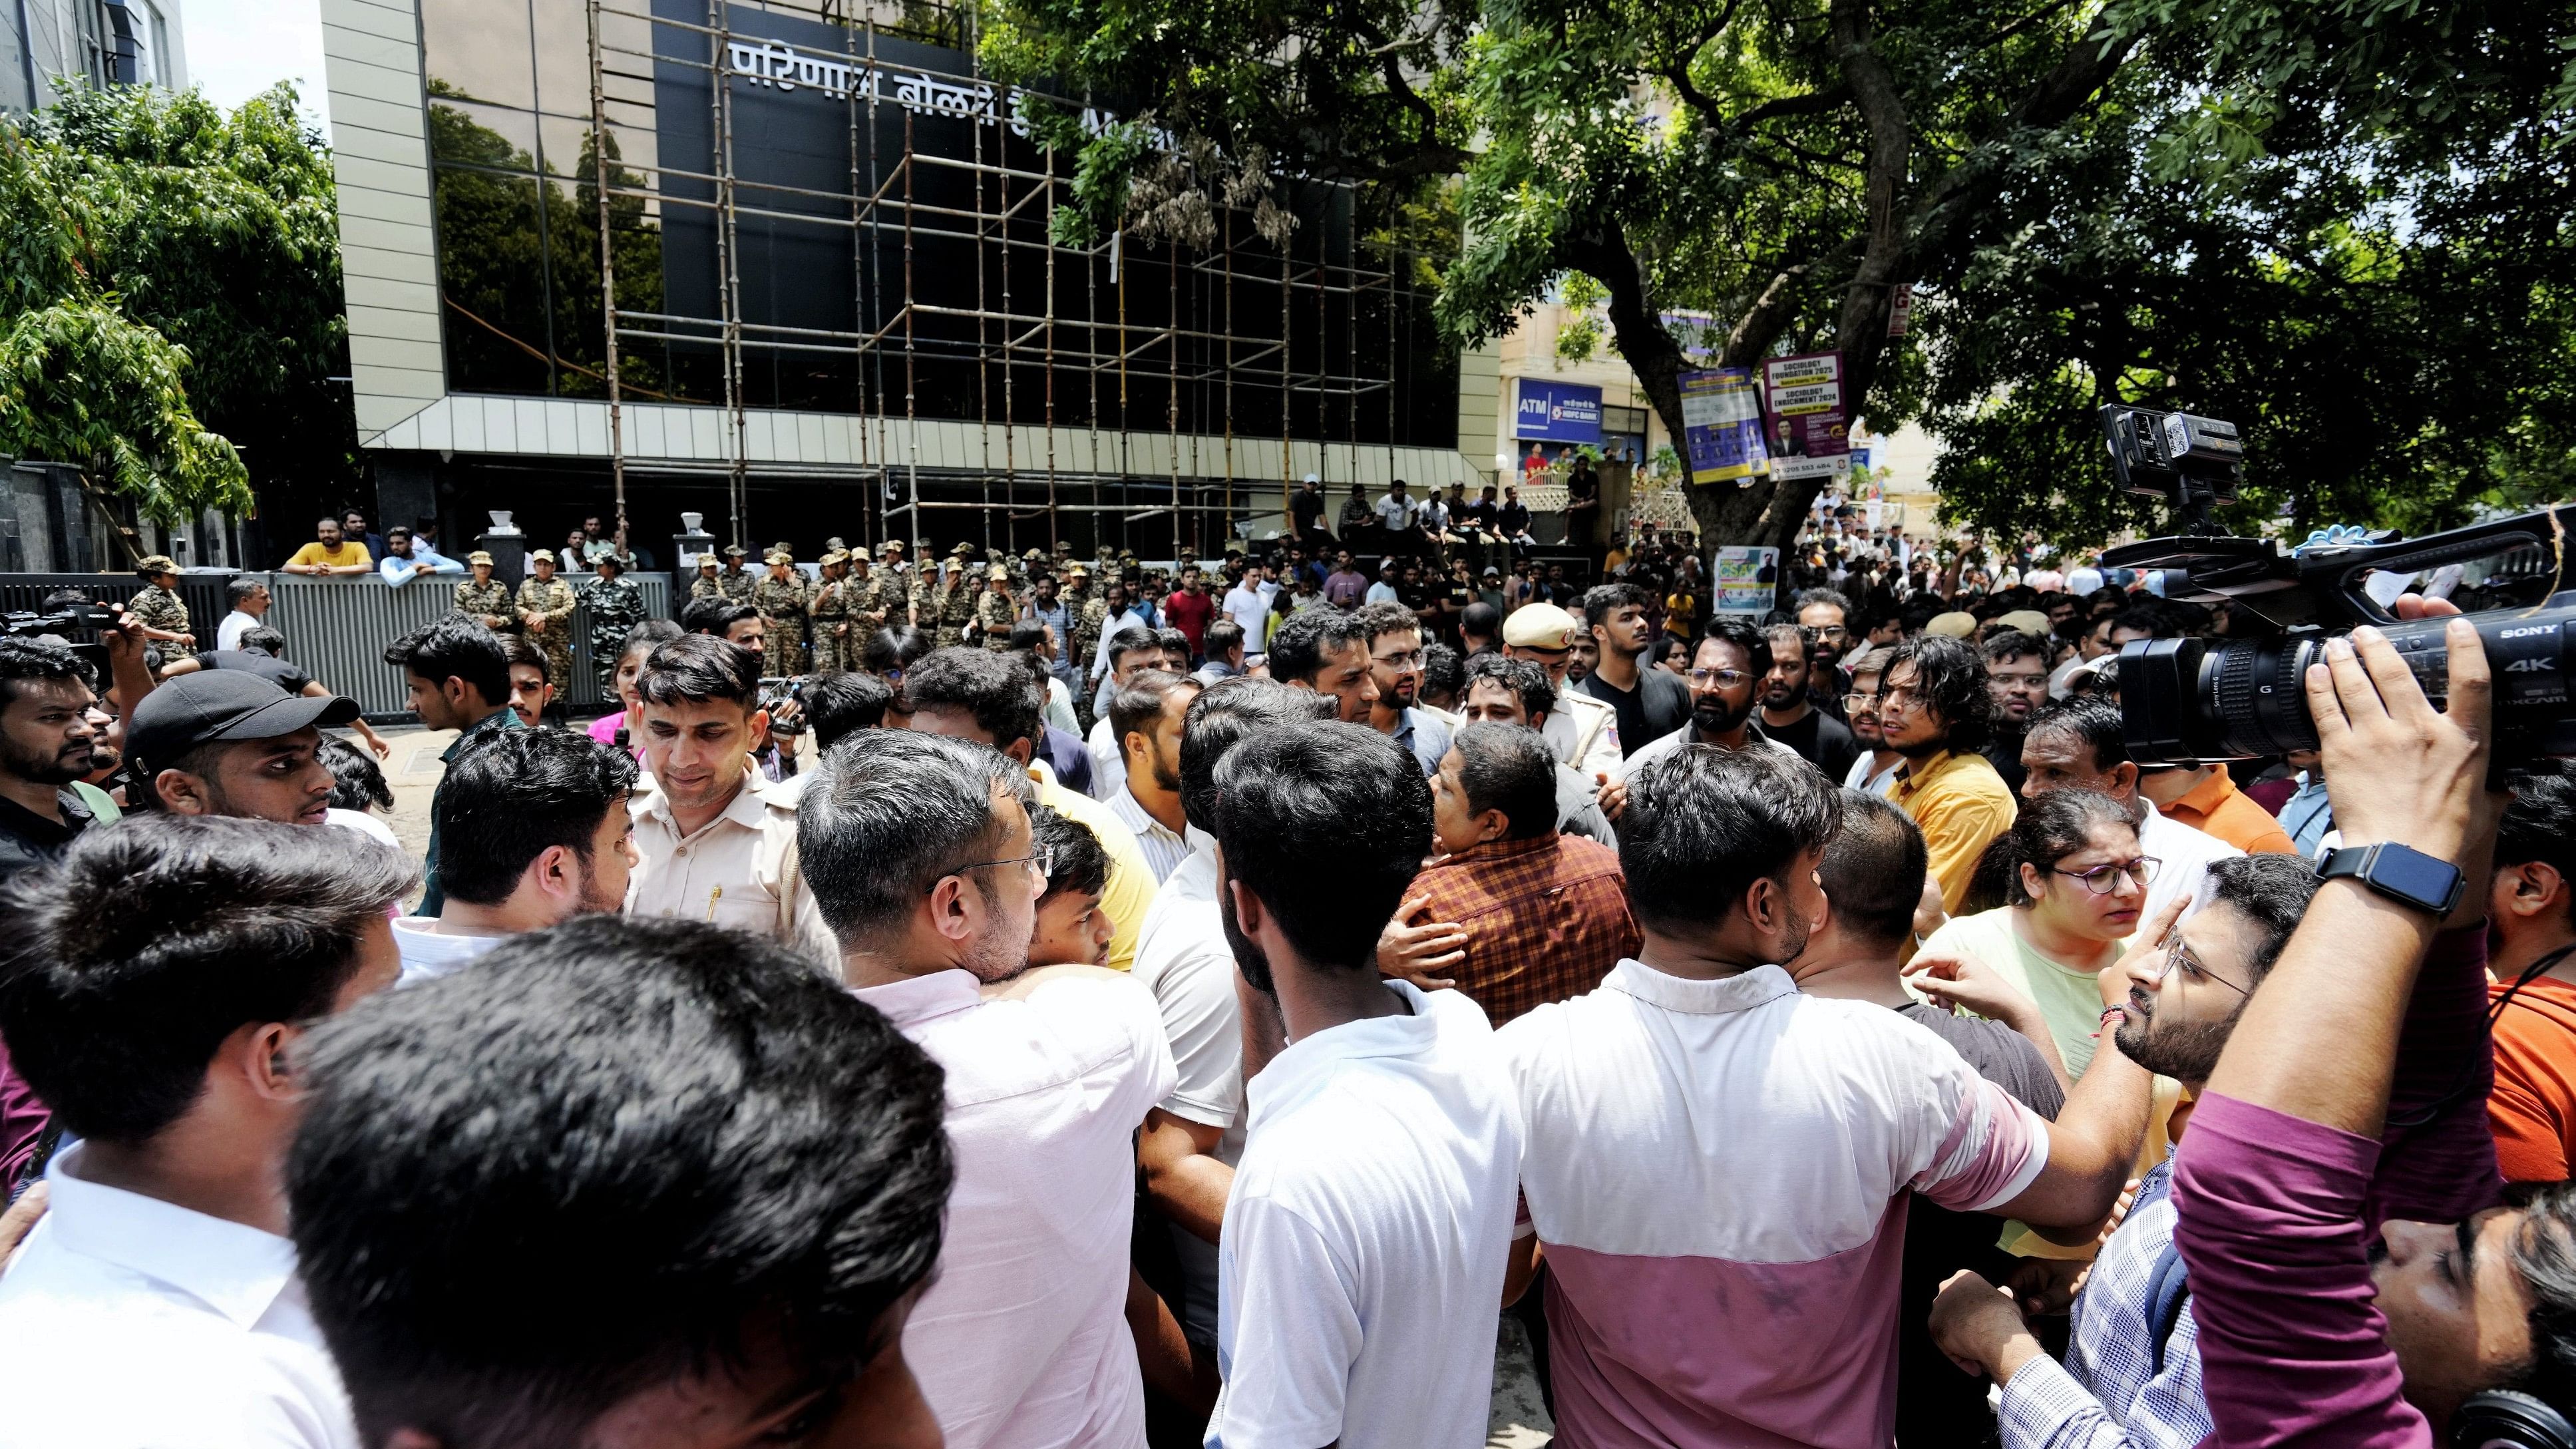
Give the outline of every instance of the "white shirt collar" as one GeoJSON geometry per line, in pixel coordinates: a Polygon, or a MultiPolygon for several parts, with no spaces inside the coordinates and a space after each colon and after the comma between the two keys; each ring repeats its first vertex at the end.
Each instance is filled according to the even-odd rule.
{"type": "Polygon", "coordinates": [[[1402,997],[1409,1009],[1406,1014],[1367,1018],[1334,1026],[1289,1044],[1257,1075],[1245,1081],[1248,1107],[1257,1114],[1265,1101],[1275,1100],[1299,1089],[1305,1079],[1330,1072],[1337,1063],[1363,1059],[1419,1055],[1433,1044],[1439,1029],[1429,997],[1406,981],[1391,979],[1382,984],[1402,997]]]}
{"type": "Polygon", "coordinates": [[[256,1324],[295,1276],[297,1263],[291,1240],[126,1190],[87,1181],[77,1175],[84,1149],[76,1143],[56,1157],[45,1172],[52,1196],[45,1226],[60,1248],[126,1269],[182,1291],[246,1330],[256,1324]]]}
{"type": "Polygon", "coordinates": [[[1706,980],[1669,975],[1632,958],[1621,961],[1604,983],[1607,988],[1623,992],[1651,1006],[1689,1015],[1717,1015],[1750,1010],[1782,997],[1797,995],[1796,983],[1781,966],[1767,964],[1729,977],[1706,980]]]}
{"type": "Polygon", "coordinates": [[[979,984],[975,976],[962,968],[953,968],[924,975],[853,990],[854,995],[880,1011],[900,1030],[909,1030],[933,1019],[977,1006],[981,1001],[979,984]]]}

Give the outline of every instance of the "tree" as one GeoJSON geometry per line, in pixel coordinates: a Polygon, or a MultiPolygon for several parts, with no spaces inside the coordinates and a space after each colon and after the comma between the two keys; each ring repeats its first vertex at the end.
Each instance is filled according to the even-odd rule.
{"type": "Polygon", "coordinates": [[[2015,538],[2028,531],[2076,545],[2161,522],[2150,508],[2110,494],[2095,410],[2111,401],[2216,414],[2242,426],[2248,457],[2246,497],[2227,520],[2242,532],[2282,518],[2294,536],[2325,522],[2364,522],[2421,531],[2459,524],[2480,504],[2514,506],[2563,495],[2576,463],[2576,248],[2561,222],[2576,204],[2576,156],[2562,146],[2567,14],[2547,6],[2471,5],[2425,10],[2370,0],[2348,7],[2137,4],[2121,21],[2173,33],[2153,68],[2132,68],[2090,126],[2026,166],[1949,288],[1923,303],[1933,381],[1926,424],[1947,446],[1934,474],[1949,521],[2015,538]]]}
{"type": "Polygon", "coordinates": [[[227,114],[196,94],[126,86],[71,89],[49,109],[0,127],[0,305],[8,330],[0,349],[0,451],[77,462],[163,524],[182,523],[203,508],[247,511],[251,481],[339,484],[355,476],[356,444],[345,393],[330,379],[347,371],[335,204],[328,153],[296,117],[294,91],[282,85],[227,114]]]}
{"type": "MultiPolygon", "coordinates": [[[[1752,365],[1783,341],[1844,351],[1847,402],[1876,416],[1904,414],[1921,382],[1886,338],[1894,285],[1942,274],[1971,244],[1980,215],[2018,162],[2089,106],[2135,45],[2094,28],[2090,10],[2042,3],[2015,19],[1958,0],[1496,0],[1473,16],[1454,6],[1289,7],[1284,11],[1070,0],[1008,0],[985,53],[1009,77],[1061,76],[1151,106],[1162,121],[1236,151],[1259,146],[1290,174],[1357,179],[1394,193],[1453,167],[1464,173],[1465,242],[1437,304],[1444,329],[1463,344],[1497,335],[1566,272],[1590,278],[1605,291],[1611,337],[1675,437],[1683,430],[1679,386],[1686,340],[1712,344],[1720,366],[1752,365]],[[1729,318],[1718,337],[1678,339],[1664,318],[1682,308],[1729,318]]],[[[1692,490],[1693,509],[1711,542],[1779,541],[1803,518],[1813,482],[1692,490]]]]}

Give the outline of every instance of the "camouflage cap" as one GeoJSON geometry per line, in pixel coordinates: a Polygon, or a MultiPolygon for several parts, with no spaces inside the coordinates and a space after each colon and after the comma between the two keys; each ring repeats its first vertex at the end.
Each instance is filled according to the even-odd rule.
{"type": "Polygon", "coordinates": [[[1043,561],[1046,557],[1045,551],[1033,546],[1026,550],[1022,556],[1024,560],[1031,562],[1043,561]]]}
{"type": "Polygon", "coordinates": [[[783,549],[773,549],[764,558],[765,563],[772,566],[783,565],[792,565],[794,561],[792,553],[783,549]]]}
{"type": "Polygon", "coordinates": [[[818,560],[818,566],[827,567],[846,564],[851,556],[846,550],[834,549],[823,554],[818,560]]]}
{"type": "Polygon", "coordinates": [[[742,558],[748,556],[748,550],[740,544],[733,544],[726,547],[723,552],[727,557],[742,558]]]}
{"type": "Polygon", "coordinates": [[[703,569],[719,567],[721,561],[716,554],[710,552],[699,555],[698,566],[703,569]]]}
{"type": "Polygon", "coordinates": [[[172,558],[161,553],[143,557],[139,562],[137,572],[146,576],[162,573],[174,573],[179,571],[180,565],[172,558]]]}
{"type": "Polygon", "coordinates": [[[950,549],[950,557],[955,558],[971,557],[976,551],[976,547],[971,542],[961,541],[950,549]]]}
{"type": "Polygon", "coordinates": [[[529,558],[532,563],[541,562],[551,565],[557,562],[557,557],[553,550],[540,548],[530,553],[529,558]]]}
{"type": "Polygon", "coordinates": [[[1001,565],[997,564],[987,566],[986,575],[988,581],[1006,581],[1010,576],[1009,571],[1001,565]]]}
{"type": "Polygon", "coordinates": [[[489,551],[477,550],[469,554],[466,561],[469,565],[484,566],[490,566],[495,565],[496,561],[494,557],[489,551]]]}

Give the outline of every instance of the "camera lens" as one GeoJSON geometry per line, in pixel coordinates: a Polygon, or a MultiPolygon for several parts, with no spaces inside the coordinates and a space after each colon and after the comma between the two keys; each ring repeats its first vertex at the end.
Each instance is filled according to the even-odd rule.
{"type": "MultiPolygon", "coordinates": [[[[2176,764],[2277,755],[2318,745],[2302,681],[2308,665],[2322,660],[2327,635],[2311,633],[2210,644],[2198,639],[2135,640],[2121,650],[2121,696],[2125,739],[2133,759],[2143,764],[2176,764]]],[[[2576,721],[2569,718],[2567,642],[2576,607],[2562,604],[2538,610],[2495,610],[2468,616],[2478,629],[2491,674],[2499,758],[2566,753],[2576,746],[2576,721]]],[[[2438,708],[2448,697],[2446,618],[2377,625],[2438,708]]]]}

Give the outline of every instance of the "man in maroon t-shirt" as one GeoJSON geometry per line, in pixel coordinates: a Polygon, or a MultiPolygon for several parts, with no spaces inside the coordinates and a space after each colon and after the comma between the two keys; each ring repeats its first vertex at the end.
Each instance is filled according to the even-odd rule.
{"type": "Polygon", "coordinates": [[[1181,575],[1181,588],[1170,594],[1162,605],[1168,625],[1181,631],[1189,640],[1194,665],[1204,657],[1204,632],[1216,609],[1216,601],[1206,591],[1200,569],[1194,565],[1184,565],[1181,575]]]}

